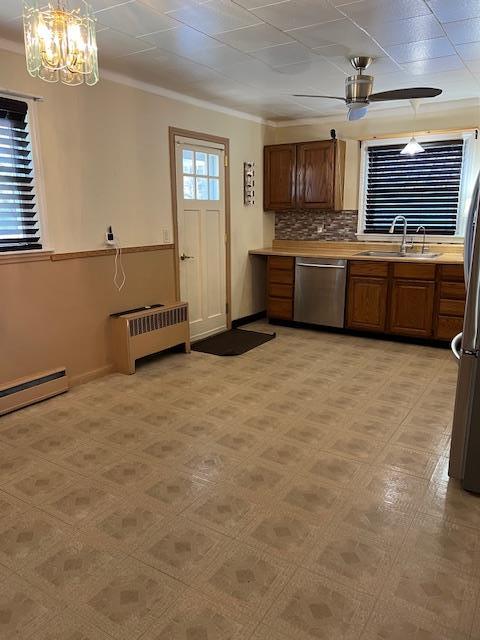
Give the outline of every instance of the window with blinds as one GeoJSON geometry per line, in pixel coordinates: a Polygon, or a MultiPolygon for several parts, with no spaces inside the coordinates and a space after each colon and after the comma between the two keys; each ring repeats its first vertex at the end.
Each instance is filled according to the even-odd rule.
{"type": "Polygon", "coordinates": [[[38,206],[35,190],[35,179],[28,119],[28,103],[21,101],[0,97],[0,252],[29,250],[42,248],[38,212],[38,206]]]}
{"type": "Polygon", "coordinates": [[[365,233],[378,234],[388,233],[392,220],[398,215],[403,215],[407,220],[410,233],[415,232],[419,225],[425,226],[427,234],[436,235],[452,235],[456,234],[464,145],[463,139],[421,142],[426,152],[411,156],[399,154],[406,144],[393,144],[369,147],[367,151],[367,170],[365,196],[365,233]]]}

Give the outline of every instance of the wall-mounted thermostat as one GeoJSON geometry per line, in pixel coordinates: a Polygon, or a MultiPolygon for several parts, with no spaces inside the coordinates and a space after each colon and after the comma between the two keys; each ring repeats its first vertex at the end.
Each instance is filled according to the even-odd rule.
{"type": "Polygon", "coordinates": [[[255,162],[244,162],[244,202],[245,206],[253,206],[255,203],[255,162]]]}

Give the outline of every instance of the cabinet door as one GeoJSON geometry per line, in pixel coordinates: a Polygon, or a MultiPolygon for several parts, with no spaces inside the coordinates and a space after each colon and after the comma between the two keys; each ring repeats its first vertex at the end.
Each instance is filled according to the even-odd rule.
{"type": "Polygon", "coordinates": [[[348,328],[381,332],[385,331],[388,285],[388,280],[385,278],[373,278],[357,276],[350,276],[348,283],[347,324],[348,328]]]}
{"type": "Polygon", "coordinates": [[[393,280],[392,295],[390,313],[390,329],[392,333],[416,337],[431,337],[433,328],[433,317],[435,284],[431,282],[403,280],[393,280]]]}
{"type": "Polygon", "coordinates": [[[264,148],[264,210],[279,210],[292,209],[296,207],[296,176],[297,172],[296,153],[296,144],[268,146],[264,148]]]}
{"type": "Polygon", "coordinates": [[[297,148],[298,178],[298,204],[299,208],[330,209],[335,209],[335,144],[332,140],[309,143],[299,144],[297,148]]]}

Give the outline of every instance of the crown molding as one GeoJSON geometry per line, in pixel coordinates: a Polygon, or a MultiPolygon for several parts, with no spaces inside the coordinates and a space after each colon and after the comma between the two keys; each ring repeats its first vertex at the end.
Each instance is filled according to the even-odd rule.
{"type": "MultiPolygon", "coordinates": [[[[461,99],[454,101],[440,101],[421,104],[421,114],[430,113],[447,113],[451,111],[456,111],[460,108],[480,108],[480,98],[471,98],[461,99]]],[[[348,121],[338,115],[321,116],[291,120],[277,120],[269,123],[269,125],[277,128],[314,125],[341,123],[348,126],[348,121]]],[[[410,104],[406,104],[404,107],[400,107],[377,109],[371,111],[371,115],[377,118],[389,118],[402,117],[412,113],[410,104]]],[[[480,126],[480,109],[478,115],[478,123],[480,126]]]]}

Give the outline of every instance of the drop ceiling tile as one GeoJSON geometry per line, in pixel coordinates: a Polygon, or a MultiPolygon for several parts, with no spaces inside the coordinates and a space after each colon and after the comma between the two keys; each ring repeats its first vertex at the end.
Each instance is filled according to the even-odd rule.
{"type": "Polygon", "coordinates": [[[197,4],[188,8],[175,11],[169,13],[170,16],[185,24],[195,28],[207,34],[212,35],[219,33],[244,27],[252,26],[261,22],[255,15],[235,4],[230,0],[209,0],[206,2],[197,4]]]}
{"type": "Polygon", "coordinates": [[[480,60],[480,42],[473,42],[455,46],[459,55],[464,61],[469,62],[480,60]]]}
{"type": "Polygon", "coordinates": [[[162,49],[181,55],[190,56],[195,52],[217,47],[224,46],[220,42],[187,26],[182,26],[174,29],[157,33],[153,33],[138,39],[156,46],[162,49]]]}
{"type": "Polygon", "coordinates": [[[245,52],[249,52],[271,46],[288,43],[295,41],[289,35],[267,24],[260,24],[255,26],[239,29],[218,34],[216,38],[229,45],[245,52]]]}
{"type": "MultiPolygon", "coordinates": [[[[337,44],[329,47],[324,47],[314,50],[319,54],[325,57],[333,64],[347,74],[350,75],[354,74],[355,72],[348,59],[349,58],[342,53],[338,56],[337,44]]],[[[399,69],[399,65],[387,57],[377,57],[368,68],[367,73],[371,75],[377,75],[397,72],[399,69]]]]}
{"type": "Polygon", "coordinates": [[[447,38],[442,37],[411,43],[407,43],[385,48],[389,54],[397,63],[405,63],[432,58],[449,56],[455,54],[455,50],[447,38]]]}
{"type": "Polygon", "coordinates": [[[444,27],[450,40],[455,44],[462,44],[480,41],[480,17],[478,18],[474,18],[467,20],[452,22],[445,24],[444,27]]]}
{"type": "Polygon", "coordinates": [[[347,15],[358,23],[365,27],[377,26],[382,23],[421,16],[431,14],[424,0],[361,0],[343,5],[338,7],[341,12],[347,15]]]}
{"type": "Polygon", "coordinates": [[[376,55],[382,53],[377,44],[363,31],[348,19],[342,19],[325,23],[288,31],[287,33],[307,46],[313,48],[332,45],[335,44],[342,45],[350,51],[354,51],[356,55],[376,55]]]}
{"type": "Polygon", "coordinates": [[[211,49],[195,52],[192,57],[199,63],[215,69],[226,69],[236,64],[246,62],[244,63],[249,63],[250,57],[244,53],[225,45],[211,49]]]}
{"type": "Polygon", "coordinates": [[[104,10],[115,6],[119,6],[123,4],[127,4],[135,0],[90,0],[89,3],[93,8],[95,12],[100,12],[104,10]]]}
{"type": "Polygon", "coordinates": [[[287,0],[284,2],[252,10],[259,18],[283,30],[291,29],[334,20],[342,17],[339,11],[335,8],[326,0],[287,0]]]}
{"type": "Polygon", "coordinates": [[[107,29],[97,32],[97,42],[99,53],[99,62],[102,63],[103,58],[109,58],[123,56],[153,48],[151,44],[124,34],[112,29],[107,29]]]}
{"type": "Polygon", "coordinates": [[[378,41],[381,46],[389,46],[425,40],[443,36],[444,32],[440,24],[433,15],[425,15],[421,16],[377,24],[362,24],[372,36],[378,41]]]}
{"type": "Polygon", "coordinates": [[[440,21],[445,23],[450,22],[478,17],[480,17],[480,0],[427,0],[429,5],[440,21]]]}
{"type": "Polygon", "coordinates": [[[17,0],[3,0],[0,4],[0,20],[9,20],[17,18],[22,16],[22,3],[17,0]]]}
{"type": "Polygon", "coordinates": [[[456,55],[420,60],[408,63],[402,65],[404,71],[415,76],[423,76],[427,74],[442,73],[459,69],[465,69],[465,66],[461,59],[456,55]]]}
{"type": "Polygon", "coordinates": [[[198,4],[198,0],[136,0],[139,2],[154,9],[159,12],[167,12],[187,8],[194,5],[198,4]]]}
{"type": "Polygon", "coordinates": [[[296,42],[292,43],[279,45],[258,50],[251,55],[261,60],[272,67],[276,67],[314,60],[315,54],[301,44],[296,42]]]}
{"type": "Polygon", "coordinates": [[[105,10],[98,14],[98,18],[102,25],[113,28],[129,35],[136,37],[155,32],[164,31],[179,26],[178,22],[164,14],[159,13],[148,7],[137,2],[133,2],[105,10]]]}
{"type": "Polygon", "coordinates": [[[269,0],[271,1],[265,0],[235,0],[236,4],[237,4],[249,10],[262,7],[267,5],[280,4],[286,0],[269,0]]]}

